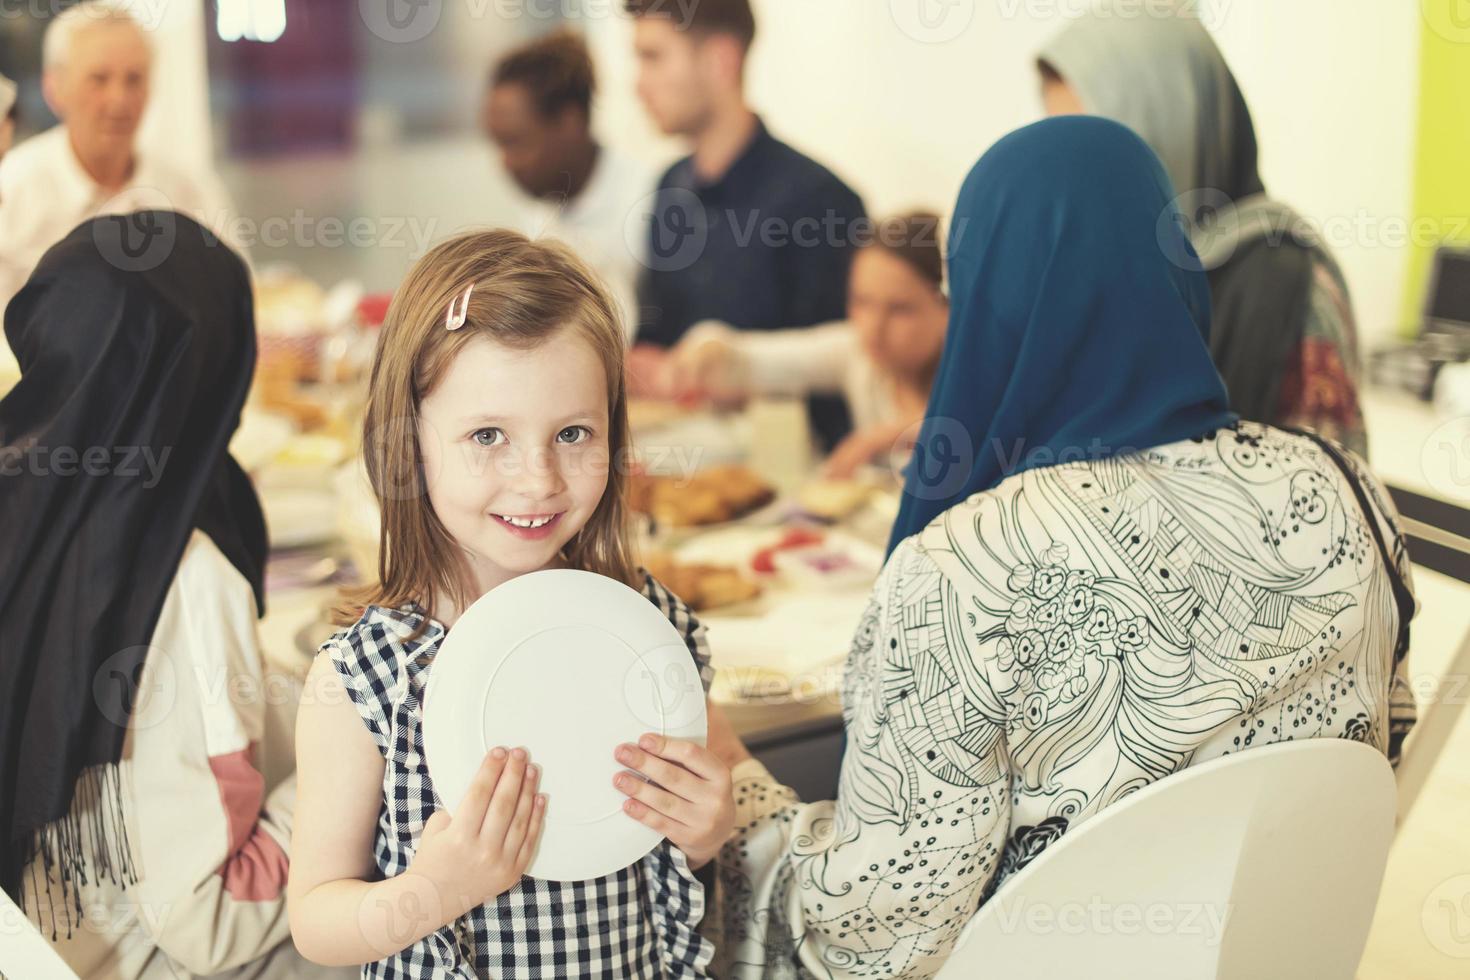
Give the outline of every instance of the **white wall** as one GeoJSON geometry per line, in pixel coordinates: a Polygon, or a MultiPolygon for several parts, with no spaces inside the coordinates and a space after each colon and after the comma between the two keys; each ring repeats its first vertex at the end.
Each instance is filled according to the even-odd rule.
{"type": "MultiPolygon", "coordinates": [[[[756,0],[760,35],[750,63],[750,98],[777,134],[830,166],[863,194],[873,215],[921,205],[947,212],[968,169],[988,145],[1006,132],[1038,117],[1040,109],[1033,66],[1036,50],[1085,0],[756,0]]],[[[1414,106],[1417,98],[1418,3],[1380,0],[1198,0],[1242,84],[1259,128],[1264,178],[1273,192],[1317,221],[1355,222],[1360,213],[1375,220],[1336,249],[1353,290],[1362,333],[1369,347],[1394,326],[1408,251],[1378,244],[1384,233],[1410,214],[1414,106]]],[[[603,17],[585,22],[604,73],[599,126],[606,138],[653,160],[670,160],[680,148],[654,135],[633,96],[630,26],[623,17],[603,17]]]]}
{"type": "MultiPolygon", "coordinates": [[[[139,128],[138,141],[148,154],[165,159],[187,172],[204,172],[213,169],[205,46],[206,14],[204,0],[131,0],[133,12],[149,35],[154,54],[149,103],[139,128]]],[[[213,13],[211,9],[207,29],[214,30],[213,13]]]]}

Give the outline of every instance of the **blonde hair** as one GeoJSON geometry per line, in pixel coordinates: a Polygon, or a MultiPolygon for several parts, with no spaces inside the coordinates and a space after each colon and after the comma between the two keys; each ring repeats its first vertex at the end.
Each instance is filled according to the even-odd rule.
{"type": "Polygon", "coordinates": [[[605,575],[636,588],[639,582],[627,531],[624,461],[630,446],[624,374],[624,333],[608,293],[586,266],[561,244],[532,241],[514,232],[498,230],[463,234],[437,246],[416,262],[390,304],[376,349],[363,428],[363,459],[381,510],[377,582],[350,595],[335,613],[339,626],[354,623],[368,604],[393,608],[417,601],[432,618],[435,597],[443,593],[463,609],[475,600],[466,557],[436,515],[429,500],[418,436],[419,407],[466,345],[479,336],[517,350],[533,349],[565,329],[578,331],[597,353],[607,374],[610,461],[607,488],[593,514],[563,551],[570,567],[605,575]],[[446,329],[448,308],[474,284],[463,329],[446,329]]]}
{"type": "Polygon", "coordinates": [[[75,38],[80,33],[95,26],[128,26],[136,30],[152,56],[153,48],[151,39],[140,21],[132,11],[133,3],[126,0],[89,0],[66,8],[48,23],[43,36],[42,64],[44,72],[64,67],[70,56],[75,38]]]}

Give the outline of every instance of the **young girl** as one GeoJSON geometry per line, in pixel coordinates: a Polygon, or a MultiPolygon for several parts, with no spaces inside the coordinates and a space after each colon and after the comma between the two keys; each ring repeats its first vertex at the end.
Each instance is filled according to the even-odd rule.
{"type": "Polygon", "coordinates": [[[422,753],[420,703],[437,651],[460,614],[479,596],[517,575],[566,566],[606,575],[640,589],[684,634],[707,688],[712,674],[702,629],[684,604],[632,564],[624,525],[623,474],[616,465],[629,445],[623,373],[624,336],[610,301],[586,269],[563,248],[499,231],[464,235],[433,249],[415,265],[392,302],[375,357],[365,426],[365,461],[383,512],[378,583],[367,592],[359,618],[326,642],[312,668],[298,723],[299,798],[289,890],[292,933],[302,954],[323,964],[363,964],[363,977],[702,977],[713,950],[695,931],[704,911],[704,889],[692,872],[710,861],[734,826],[729,771],[713,754],[692,743],[648,735],[616,751],[616,761],[658,785],[621,773],[615,780],[630,815],[667,838],[639,863],[601,879],[567,884],[525,878],[549,804],[537,789],[539,772],[519,747],[492,749],[459,808],[447,813],[433,790],[422,753]]]}
{"type": "Polygon", "coordinates": [[[771,331],[739,331],[717,321],[705,321],[691,329],[669,355],[666,376],[667,393],[679,398],[704,397],[718,403],[737,404],[757,395],[844,394],[855,430],[834,447],[825,469],[829,478],[848,478],[863,466],[899,449],[906,452],[922,421],[945,339],[950,307],[944,291],[944,263],[938,215],[921,211],[893,217],[879,224],[872,238],[855,253],[849,278],[848,320],[805,328],[771,331]]]}

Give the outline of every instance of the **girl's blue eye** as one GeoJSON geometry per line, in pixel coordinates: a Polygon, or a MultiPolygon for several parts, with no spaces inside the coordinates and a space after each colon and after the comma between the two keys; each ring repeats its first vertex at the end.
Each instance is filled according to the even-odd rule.
{"type": "Polygon", "coordinates": [[[575,444],[586,440],[591,437],[591,430],[584,426],[571,426],[564,429],[558,434],[557,441],[563,444],[575,444]]]}
{"type": "Polygon", "coordinates": [[[503,440],[503,434],[500,429],[492,428],[488,428],[478,430],[472,434],[472,440],[483,447],[489,447],[497,444],[503,440]]]}

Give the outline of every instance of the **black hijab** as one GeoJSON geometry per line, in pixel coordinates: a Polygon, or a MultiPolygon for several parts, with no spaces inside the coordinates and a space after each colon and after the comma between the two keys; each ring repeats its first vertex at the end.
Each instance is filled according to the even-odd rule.
{"type": "Polygon", "coordinates": [[[262,510],[246,475],[227,453],[253,376],[255,356],[253,302],[246,268],[238,256],[190,218],[169,212],[140,212],[89,220],[49,250],[4,313],[5,334],[21,366],[21,381],[0,403],[0,888],[15,896],[39,883],[21,879],[36,854],[63,894],[51,913],[80,907],[75,885],[103,875],[126,885],[136,880],[121,818],[117,769],[147,649],[191,532],[201,529],[251,584],[260,611],[267,538],[262,510]]]}
{"type": "MultiPolygon", "coordinates": [[[[1308,226],[1290,207],[1268,198],[1259,172],[1257,138],[1247,103],[1220,50],[1200,20],[1181,5],[1160,16],[1128,16],[1117,0],[1104,0],[1067,25],[1040,53],[1040,60],[1069,83],[1088,112],[1124,123],[1144,138],[1159,156],[1179,194],[1178,205],[1192,243],[1210,280],[1213,311],[1210,351],[1229,392],[1232,408],[1243,417],[1267,423],[1277,422],[1282,382],[1292,355],[1301,346],[1311,298],[1314,253],[1321,248],[1308,226]]],[[[1192,263],[1194,258],[1180,254],[1180,262],[1192,263]]]]}

